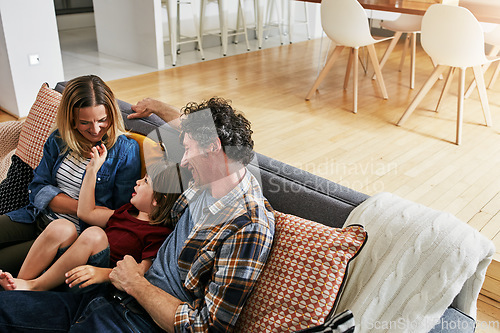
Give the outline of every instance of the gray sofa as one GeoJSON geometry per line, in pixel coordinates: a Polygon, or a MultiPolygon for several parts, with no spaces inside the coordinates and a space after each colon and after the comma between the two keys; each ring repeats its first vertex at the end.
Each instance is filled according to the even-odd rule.
{"type": "MultiPolygon", "coordinates": [[[[264,194],[274,209],[286,213],[294,215],[333,227],[342,227],[350,212],[358,205],[368,198],[368,196],[333,182],[260,154],[256,153],[256,157],[247,168],[260,180],[264,194]]],[[[178,161],[182,158],[183,151],[179,141],[179,133],[171,128],[161,119],[155,115],[146,118],[129,120],[126,116],[133,112],[130,104],[119,100],[118,102],[125,121],[126,129],[147,135],[161,128],[161,137],[167,149],[170,158],[178,161]]],[[[474,332],[474,320],[457,310],[449,307],[441,319],[441,322],[447,323],[460,321],[460,325],[438,325],[430,332],[474,332]]],[[[59,83],[54,89],[62,92],[65,83],[59,83]]]]}

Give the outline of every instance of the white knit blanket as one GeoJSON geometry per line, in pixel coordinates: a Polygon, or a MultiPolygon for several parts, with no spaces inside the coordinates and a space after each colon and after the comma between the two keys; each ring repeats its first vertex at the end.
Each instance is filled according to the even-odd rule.
{"type": "Polygon", "coordinates": [[[344,225],[362,224],[368,232],[368,240],[358,256],[348,265],[348,279],[337,309],[337,313],[350,309],[354,314],[356,325],[356,332],[428,332],[435,325],[450,304],[474,318],[476,314],[476,301],[485,277],[486,270],[495,251],[494,245],[477,231],[449,213],[434,210],[389,193],[380,193],[370,198],[354,209],[346,221],[344,225]]]}

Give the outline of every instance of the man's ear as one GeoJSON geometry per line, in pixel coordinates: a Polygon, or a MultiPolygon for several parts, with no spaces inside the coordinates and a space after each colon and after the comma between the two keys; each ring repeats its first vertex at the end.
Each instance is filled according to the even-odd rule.
{"type": "Polygon", "coordinates": [[[222,147],[221,142],[219,138],[217,138],[214,142],[210,144],[209,151],[212,152],[216,152],[220,151],[222,147]]]}

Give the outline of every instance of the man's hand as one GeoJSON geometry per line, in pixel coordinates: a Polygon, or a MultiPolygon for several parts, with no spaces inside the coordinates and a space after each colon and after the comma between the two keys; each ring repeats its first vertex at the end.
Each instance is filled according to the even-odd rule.
{"type": "Polygon", "coordinates": [[[132,291],[135,285],[140,284],[144,285],[144,284],[148,283],[144,276],[144,271],[143,267],[138,264],[132,256],[126,255],[122,260],[118,261],[116,266],[109,275],[110,280],[114,286],[118,289],[126,292],[133,295],[132,291]]]}
{"type": "Polygon", "coordinates": [[[142,118],[150,116],[152,114],[156,114],[171,126],[178,129],[180,125],[180,110],[173,106],[163,102],[150,98],[144,98],[143,100],[139,101],[136,105],[132,105],[131,109],[135,112],[127,116],[128,119],[142,118]]]}
{"type": "Polygon", "coordinates": [[[66,279],[65,282],[71,288],[81,283],[82,283],[78,288],[83,288],[88,286],[94,284],[109,282],[109,275],[112,269],[106,268],[95,267],[90,265],[83,265],[75,268],[69,271],[65,275],[66,279]]]}
{"type": "Polygon", "coordinates": [[[139,101],[136,105],[132,105],[131,108],[135,113],[133,113],[127,116],[128,119],[141,118],[147,117],[154,113],[159,108],[161,108],[160,102],[156,100],[149,98],[144,98],[143,100],[139,101]]]}
{"type": "Polygon", "coordinates": [[[183,303],[180,300],[169,294],[163,290],[151,284],[143,275],[144,265],[137,264],[133,257],[126,255],[123,260],[118,261],[116,266],[112,271],[109,276],[112,283],[117,289],[124,291],[136,299],[144,308],[158,325],[163,329],[169,332],[174,332],[175,315],[178,307],[183,303]]]}

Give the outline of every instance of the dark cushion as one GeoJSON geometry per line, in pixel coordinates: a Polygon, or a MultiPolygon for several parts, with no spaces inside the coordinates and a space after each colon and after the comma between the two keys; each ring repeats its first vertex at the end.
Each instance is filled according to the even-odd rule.
{"type": "Polygon", "coordinates": [[[448,307],[438,323],[429,333],[439,333],[437,332],[446,333],[470,333],[474,332],[475,328],[475,320],[457,309],[450,307],[448,307]]]}
{"type": "Polygon", "coordinates": [[[29,165],[16,155],[13,155],[11,161],[12,161],[6,177],[0,184],[0,215],[26,206],[29,202],[28,185],[34,179],[33,170],[29,165]]]}

